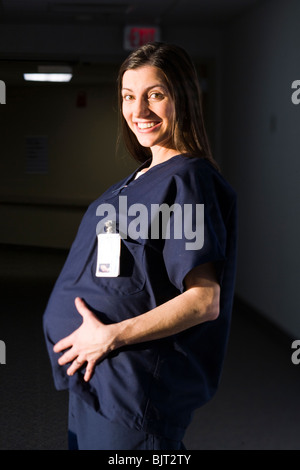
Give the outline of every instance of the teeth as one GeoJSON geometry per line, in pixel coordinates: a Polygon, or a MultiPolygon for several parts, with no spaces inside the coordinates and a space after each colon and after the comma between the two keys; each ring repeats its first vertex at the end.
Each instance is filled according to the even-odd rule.
{"type": "Polygon", "coordinates": [[[152,127],[156,125],[156,123],[154,122],[148,123],[144,123],[140,122],[136,124],[138,125],[138,127],[142,129],[144,129],[152,127]]]}

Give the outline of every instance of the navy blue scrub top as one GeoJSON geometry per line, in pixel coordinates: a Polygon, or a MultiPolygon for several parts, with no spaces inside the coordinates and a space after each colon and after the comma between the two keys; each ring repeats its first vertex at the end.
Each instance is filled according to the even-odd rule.
{"type": "MultiPolygon", "coordinates": [[[[58,390],[67,388],[78,394],[106,418],[129,427],[171,438],[181,439],[191,419],[193,411],[208,401],[218,388],[228,338],[233,298],[236,266],[236,194],[218,171],[214,169],[208,161],[202,158],[178,155],[153,167],[136,179],[135,172],[109,189],[88,207],[66,261],[52,292],[43,318],[46,343],[52,367],[55,385],[58,390]],[[83,381],[84,370],[70,377],[65,373],[68,366],[59,366],[57,362],[59,355],[52,352],[53,345],[79,327],[82,320],[74,305],[75,296],[83,298],[91,310],[106,324],[117,322],[142,314],[165,302],[184,291],[184,278],[189,271],[199,265],[208,262],[214,262],[221,287],[220,312],[217,320],[203,323],[167,338],[124,347],[110,354],[96,366],[94,375],[88,383],[83,381]],[[117,231],[126,218],[118,213],[121,196],[125,196],[128,209],[134,204],[141,204],[147,208],[150,215],[153,204],[178,204],[183,208],[188,205],[204,204],[204,243],[201,248],[187,249],[190,239],[176,236],[171,215],[170,220],[170,234],[152,239],[143,233],[139,238],[128,236],[121,241],[120,275],[116,277],[96,277],[97,232],[108,214],[99,215],[99,207],[105,208],[104,204],[109,204],[117,210],[117,231]]],[[[136,223],[138,216],[127,216],[127,224],[136,223]]],[[[195,210],[193,211],[193,223],[197,223],[195,210]]]]}

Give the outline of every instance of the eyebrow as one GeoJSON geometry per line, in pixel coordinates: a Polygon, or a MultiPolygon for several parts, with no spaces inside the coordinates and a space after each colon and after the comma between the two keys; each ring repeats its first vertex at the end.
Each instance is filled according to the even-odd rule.
{"type": "MultiPolygon", "coordinates": [[[[166,85],[160,84],[154,84],[156,85],[152,85],[146,88],[146,91],[150,91],[149,90],[157,87],[164,88],[162,89],[166,90],[168,89],[164,86],[166,85]]],[[[129,88],[125,87],[124,88],[123,86],[122,91],[125,90],[133,92],[133,90],[129,88]]]]}

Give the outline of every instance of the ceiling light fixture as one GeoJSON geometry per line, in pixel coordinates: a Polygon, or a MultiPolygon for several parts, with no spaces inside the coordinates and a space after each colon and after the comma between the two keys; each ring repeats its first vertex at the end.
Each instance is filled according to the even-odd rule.
{"type": "Polygon", "coordinates": [[[52,82],[69,82],[72,77],[72,68],[67,66],[38,66],[38,73],[24,73],[24,79],[27,81],[52,82]]]}

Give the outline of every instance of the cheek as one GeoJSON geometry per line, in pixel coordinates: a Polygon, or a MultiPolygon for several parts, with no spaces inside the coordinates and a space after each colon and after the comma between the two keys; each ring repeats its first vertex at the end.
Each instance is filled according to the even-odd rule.
{"type": "Polygon", "coordinates": [[[173,104],[170,104],[166,110],[166,112],[165,114],[170,124],[172,125],[175,120],[175,108],[173,104]]]}

